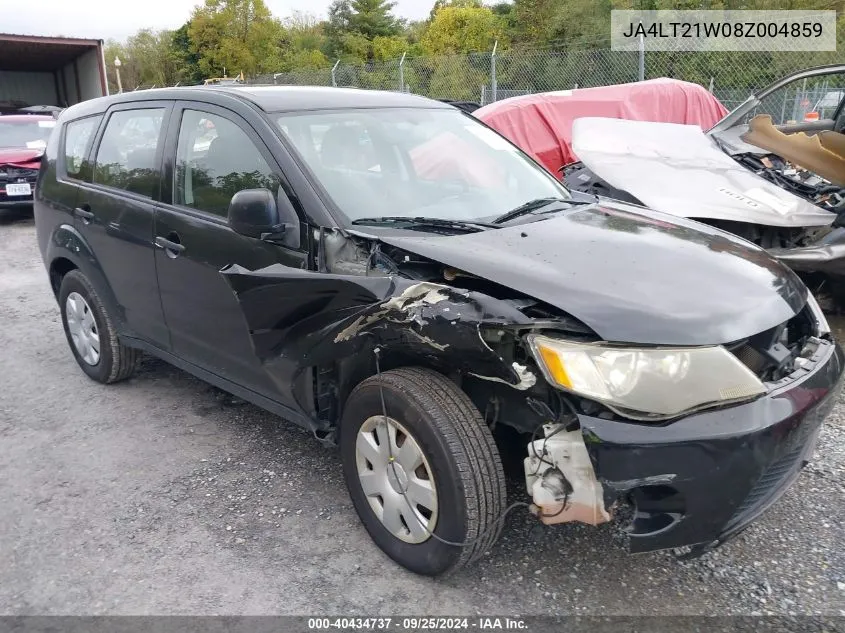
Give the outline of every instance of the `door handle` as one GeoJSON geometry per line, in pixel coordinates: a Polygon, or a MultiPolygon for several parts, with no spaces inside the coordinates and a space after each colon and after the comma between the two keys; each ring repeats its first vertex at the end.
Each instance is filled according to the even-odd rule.
{"type": "Polygon", "coordinates": [[[78,207],[74,209],[74,215],[82,219],[85,224],[89,224],[95,217],[95,214],[85,207],[78,207]]]}
{"type": "Polygon", "coordinates": [[[173,258],[177,257],[185,250],[185,246],[180,243],[169,240],[160,236],[155,238],[155,245],[159,248],[163,249],[169,257],[173,258]]]}

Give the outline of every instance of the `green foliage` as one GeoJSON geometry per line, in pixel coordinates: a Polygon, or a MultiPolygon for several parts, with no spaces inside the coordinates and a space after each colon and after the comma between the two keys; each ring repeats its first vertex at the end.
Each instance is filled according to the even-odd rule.
{"type": "Polygon", "coordinates": [[[436,59],[426,94],[436,98],[447,98],[461,100],[477,100],[481,90],[481,86],[489,82],[489,59],[478,58],[475,64],[472,57],[458,56],[436,59]]]}
{"type": "Polygon", "coordinates": [[[180,76],[179,81],[184,84],[189,85],[193,85],[202,83],[203,77],[199,64],[200,58],[191,45],[191,41],[188,32],[190,23],[188,21],[173,33],[171,44],[171,52],[178,67],[180,76]]]}
{"type": "Polygon", "coordinates": [[[552,25],[557,16],[564,13],[559,5],[569,4],[558,0],[515,0],[512,11],[515,25],[514,32],[514,40],[523,43],[544,43],[550,41],[553,35],[552,25]]]}
{"type": "Polygon", "coordinates": [[[119,57],[121,63],[120,72],[124,90],[132,90],[139,86],[149,87],[153,85],[162,86],[172,85],[184,79],[185,67],[173,46],[174,32],[165,30],[157,31],[142,29],[122,43],[111,40],[107,42],[104,50],[110,91],[117,92],[117,87],[114,60],[119,57]]]}
{"type": "Polygon", "coordinates": [[[479,0],[435,0],[434,4],[429,15],[429,20],[433,20],[440,9],[448,7],[465,8],[481,8],[484,4],[479,0]]]}
{"type": "Polygon", "coordinates": [[[407,44],[407,40],[401,36],[404,24],[391,13],[394,3],[383,0],[334,0],[328,10],[328,20],[325,26],[327,41],[324,49],[330,57],[341,59],[348,62],[384,59],[388,51],[401,55],[407,44]],[[398,40],[406,43],[404,47],[397,44],[398,40]]]}
{"type": "Polygon", "coordinates": [[[372,43],[373,59],[376,61],[383,61],[400,58],[402,54],[408,50],[408,42],[404,38],[397,36],[378,36],[373,39],[372,43]]]}
{"type": "Polygon", "coordinates": [[[350,0],[351,9],[350,26],[351,31],[362,35],[370,41],[377,37],[386,37],[398,35],[404,25],[391,12],[396,3],[385,0],[350,0]]]}
{"type": "Polygon", "coordinates": [[[439,55],[490,50],[496,40],[505,40],[503,20],[488,7],[458,6],[445,6],[438,9],[421,39],[422,48],[429,55],[439,55]]]}
{"type": "Polygon", "coordinates": [[[188,30],[191,50],[199,56],[199,67],[206,77],[222,76],[225,68],[226,74],[234,76],[241,72],[247,75],[265,72],[271,72],[281,64],[279,44],[283,34],[283,28],[280,22],[271,15],[263,0],[205,0],[204,6],[194,8],[188,30]]]}
{"type": "Polygon", "coordinates": [[[280,60],[279,66],[272,71],[283,72],[299,69],[304,69],[308,70],[326,68],[332,64],[323,51],[327,44],[327,40],[324,23],[318,21],[314,16],[296,11],[292,16],[283,21],[277,45],[279,49],[278,53],[280,60]]]}
{"type": "MultiPolygon", "coordinates": [[[[845,50],[845,0],[428,0],[431,8],[428,19],[407,23],[396,17],[392,0],[333,0],[325,20],[299,11],[281,20],[273,16],[263,0],[199,0],[188,21],[174,32],[143,29],[123,42],[107,41],[105,53],[110,89],[116,90],[114,58],[119,55],[124,90],[141,86],[201,83],[204,78],[243,74],[268,80],[276,73],[284,83],[331,83],[330,69],[340,60],[335,75],[338,84],[391,89],[399,88],[399,59],[407,53],[403,68],[404,82],[415,92],[440,97],[478,99],[480,88],[490,82],[490,50],[498,40],[497,74],[499,90],[542,91],[636,80],[637,53],[609,52],[610,12],[614,9],[831,9],[837,11],[839,50],[845,50]]],[[[646,77],[669,76],[708,85],[713,77],[716,88],[742,95],[803,66],[843,61],[839,53],[707,53],[649,52],[646,56],[646,77]]]]}

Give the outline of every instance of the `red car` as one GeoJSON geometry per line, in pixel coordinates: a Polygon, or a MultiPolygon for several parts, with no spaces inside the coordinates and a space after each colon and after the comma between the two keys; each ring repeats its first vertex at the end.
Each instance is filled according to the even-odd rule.
{"type": "Polygon", "coordinates": [[[577,118],[586,116],[672,123],[694,124],[708,130],[728,112],[717,98],[700,85],[672,79],[663,78],[634,83],[527,95],[494,102],[475,111],[473,115],[500,133],[557,175],[562,167],[579,160],[572,150],[572,122],[577,118]]]}
{"type": "Polygon", "coordinates": [[[56,121],[52,115],[17,114],[0,116],[0,209],[23,207],[32,207],[35,182],[40,166],[42,156],[48,140],[56,121]]]}

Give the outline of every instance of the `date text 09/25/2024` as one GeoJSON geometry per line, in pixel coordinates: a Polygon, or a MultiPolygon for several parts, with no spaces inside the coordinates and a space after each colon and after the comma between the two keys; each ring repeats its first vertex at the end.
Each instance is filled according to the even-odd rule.
{"type": "Polygon", "coordinates": [[[308,629],[316,631],[325,630],[370,630],[393,631],[448,630],[527,630],[527,625],[521,618],[503,617],[476,617],[472,618],[462,617],[348,617],[320,617],[308,619],[308,629]]]}

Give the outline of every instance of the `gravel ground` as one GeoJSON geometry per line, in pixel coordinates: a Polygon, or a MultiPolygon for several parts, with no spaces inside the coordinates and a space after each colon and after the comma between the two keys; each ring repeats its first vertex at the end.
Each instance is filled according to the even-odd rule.
{"type": "MultiPolygon", "coordinates": [[[[355,515],[343,484],[337,452],[320,446],[306,432],[255,407],[238,402],[198,380],[159,361],[147,358],[135,378],[107,388],[87,379],[71,358],[37,249],[31,218],[0,220],[0,376],[0,613],[13,614],[414,614],[765,614],[845,615],[845,526],[841,520],[845,497],[845,403],[840,399],[822,434],[816,458],[794,487],[754,526],[721,549],[693,562],[679,563],[666,553],[626,556],[615,528],[572,525],[544,528],[520,509],[508,519],[501,541],[476,566],[441,581],[417,577],[396,566],[373,545],[355,515]]],[[[515,475],[510,488],[518,496],[520,481],[515,475]]]]}

